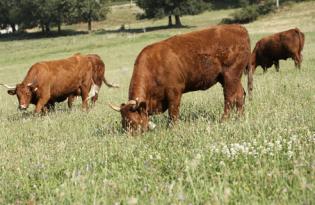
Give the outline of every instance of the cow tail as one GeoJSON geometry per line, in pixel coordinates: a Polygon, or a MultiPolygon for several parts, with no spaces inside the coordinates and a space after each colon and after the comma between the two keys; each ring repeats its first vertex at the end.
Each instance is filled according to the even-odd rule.
{"type": "Polygon", "coordinates": [[[108,83],[105,77],[103,79],[104,84],[109,87],[114,88],[119,88],[119,85],[109,83],[109,81],[108,83]]]}
{"type": "Polygon", "coordinates": [[[303,49],[304,45],[304,34],[297,28],[295,28],[295,30],[298,36],[299,40],[299,51],[300,53],[303,49]]]}

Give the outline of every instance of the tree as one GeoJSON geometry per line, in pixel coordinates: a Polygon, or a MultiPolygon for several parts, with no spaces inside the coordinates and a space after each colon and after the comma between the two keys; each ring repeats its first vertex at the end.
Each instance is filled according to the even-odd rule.
{"type": "Polygon", "coordinates": [[[58,32],[60,32],[62,23],[70,21],[71,15],[71,10],[72,12],[74,5],[75,7],[75,1],[71,0],[52,0],[54,1],[53,3],[54,21],[56,23],[58,28],[58,32]]]}
{"type": "Polygon", "coordinates": [[[74,10],[71,23],[76,23],[81,21],[89,23],[88,24],[88,30],[91,31],[92,29],[92,21],[98,20],[102,20],[106,19],[106,16],[109,11],[108,0],[76,0],[75,7],[74,5],[74,10]]]}
{"type": "Polygon", "coordinates": [[[20,12],[20,20],[21,28],[25,29],[26,28],[32,28],[36,26],[39,26],[42,30],[42,32],[50,32],[50,30],[51,26],[55,26],[59,23],[61,26],[61,20],[60,22],[59,14],[57,11],[58,5],[64,0],[20,0],[19,10],[20,12]]]}
{"type": "Polygon", "coordinates": [[[12,32],[16,32],[16,24],[18,24],[19,20],[19,1],[15,0],[1,0],[0,3],[0,26],[1,28],[5,28],[8,26],[10,26],[12,28],[12,32]]]}
{"type": "Polygon", "coordinates": [[[160,1],[152,0],[137,0],[137,4],[140,8],[144,9],[146,18],[162,18],[166,16],[168,16],[168,25],[172,27],[172,16],[175,16],[175,26],[180,27],[178,26],[182,26],[181,20],[180,17],[184,15],[195,15],[200,13],[207,9],[209,9],[211,5],[210,3],[205,2],[205,0],[158,0],[160,1]]]}

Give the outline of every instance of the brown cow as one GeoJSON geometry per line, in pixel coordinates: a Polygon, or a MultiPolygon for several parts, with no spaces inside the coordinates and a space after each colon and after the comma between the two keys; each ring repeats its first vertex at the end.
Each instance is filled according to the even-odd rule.
{"type": "Polygon", "coordinates": [[[250,41],[248,33],[246,29],[239,25],[221,25],[202,30],[175,36],[163,41],[148,46],[141,51],[136,60],[129,89],[129,101],[125,104],[118,106],[110,105],[115,111],[120,111],[122,118],[122,125],[125,130],[130,131],[145,131],[151,127],[148,116],[164,112],[168,109],[169,117],[173,123],[179,118],[179,108],[182,94],[188,92],[200,90],[206,90],[218,82],[223,86],[224,98],[225,101],[223,119],[227,118],[232,107],[236,105],[238,112],[242,113],[243,109],[245,93],[241,83],[242,72],[249,67],[250,59],[250,41]]]}
{"type": "Polygon", "coordinates": [[[55,102],[59,102],[63,101],[72,95],[76,95],[79,89],[82,100],[82,106],[84,109],[88,109],[88,100],[91,87],[93,83],[92,78],[92,64],[89,58],[81,55],[77,55],[66,59],[42,62],[34,64],[30,69],[22,82],[13,87],[2,84],[8,88],[8,94],[17,96],[19,103],[19,109],[23,110],[27,109],[30,103],[36,105],[35,112],[37,113],[41,112],[44,106],[51,107],[55,102]]]}
{"type": "MultiPolygon", "coordinates": [[[[105,77],[105,65],[100,56],[96,54],[90,54],[86,55],[92,64],[93,70],[92,69],[93,75],[92,74],[93,84],[91,90],[90,96],[93,96],[91,100],[94,104],[98,98],[98,94],[103,82],[106,85],[109,87],[115,88],[119,88],[119,86],[117,85],[112,84],[108,82],[107,81],[105,77]]],[[[80,96],[80,90],[78,90],[78,92],[73,95],[69,96],[68,101],[68,107],[71,108],[76,96],[80,96]]],[[[74,54],[77,55],[82,55],[80,54],[74,54]]]]}
{"type": "Polygon", "coordinates": [[[257,42],[255,47],[252,53],[251,60],[251,65],[254,73],[256,67],[261,66],[265,72],[273,65],[275,65],[276,71],[279,72],[279,60],[286,60],[287,58],[291,58],[295,61],[295,66],[300,69],[302,61],[302,55],[301,53],[303,49],[304,45],[304,34],[297,28],[295,28],[268,36],[263,38],[257,42]]]}

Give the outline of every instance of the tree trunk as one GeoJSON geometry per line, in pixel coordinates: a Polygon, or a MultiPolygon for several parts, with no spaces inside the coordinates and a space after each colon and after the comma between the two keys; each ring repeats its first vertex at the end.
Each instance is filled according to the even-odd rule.
{"type": "Polygon", "coordinates": [[[172,18],[171,14],[169,17],[168,15],[168,27],[172,27],[173,25],[172,18]]]}
{"type": "Polygon", "coordinates": [[[41,23],[40,26],[43,34],[45,32],[45,28],[44,24],[41,23]]]}
{"type": "Polygon", "coordinates": [[[61,22],[58,22],[58,33],[62,32],[61,31],[61,22]]]}
{"type": "Polygon", "coordinates": [[[176,27],[181,27],[182,25],[180,18],[180,16],[179,15],[175,15],[175,23],[176,27]]]}
{"type": "Polygon", "coordinates": [[[50,26],[48,22],[46,25],[45,23],[45,32],[49,33],[50,31],[50,26]]]}
{"type": "Polygon", "coordinates": [[[92,22],[90,18],[88,21],[88,31],[91,32],[92,28],[92,22]]]}
{"type": "Polygon", "coordinates": [[[11,28],[12,28],[12,32],[15,33],[16,31],[16,27],[15,26],[17,25],[13,24],[10,24],[11,28]]]}

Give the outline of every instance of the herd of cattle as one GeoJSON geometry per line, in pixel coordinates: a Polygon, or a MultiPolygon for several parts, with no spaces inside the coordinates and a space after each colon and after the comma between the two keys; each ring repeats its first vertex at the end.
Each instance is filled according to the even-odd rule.
{"type": "MultiPolygon", "coordinates": [[[[143,49],[136,59],[129,89],[129,101],[118,106],[110,104],[113,109],[121,113],[123,128],[130,132],[138,131],[142,132],[154,128],[154,124],[149,121],[149,116],[168,111],[171,123],[175,122],[179,116],[179,108],[182,94],[188,92],[199,90],[206,90],[218,82],[222,85],[224,94],[224,112],[222,119],[227,119],[232,108],[236,107],[239,114],[243,113],[246,93],[241,83],[242,73],[248,74],[248,95],[252,97],[253,83],[253,74],[257,66],[261,66],[265,72],[273,64],[279,72],[279,60],[290,58],[294,60],[296,67],[300,68],[304,43],[304,34],[297,28],[278,33],[265,37],[257,43],[252,53],[251,50],[249,34],[245,28],[239,25],[220,25],[202,30],[174,36],[170,38],[148,46],[143,49]]],[[[82,109],[88,109],[88,102],[90,98],[94,104],[97,99],[99,91],[103,82],[110,87],[118,87],[107,82],[104,76],[105,72],[105,64],[98,55],[86,55],[76,54],[66,59],[40,62],[32,65],[23,81],[15,86],[9,86],[5,84],[0,84],[8,89],[8,94],[17,96],[19,103],[19,109],[24,110],[28,108],[29,104],[35,104],[35,113],[46,112],[54,108],[55,103],[67,100],[70,109],[76,96],[82,96],[82,109]]]]}

